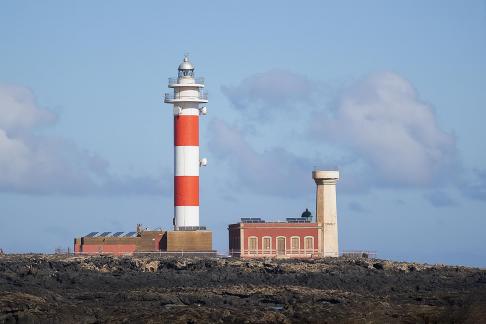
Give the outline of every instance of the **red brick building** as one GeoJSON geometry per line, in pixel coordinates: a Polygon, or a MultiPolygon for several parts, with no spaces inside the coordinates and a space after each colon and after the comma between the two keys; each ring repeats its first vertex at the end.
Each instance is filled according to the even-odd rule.
{"type": "Polygon", "coordinates": [[[292,258],[308,258],[318,256],[321,231],[321,226],[317,223],[310,222],[310,219],[300,218],[290,218],[285,222],[266,222],[258,218],[242,218],[241,222],[229,225],[229,254],[232,256],[246,258],[271,257],[292,258]]]}
{"type": "Polygon", "coordinates": [[[138,224],[137,231],[128,233],[120,232],[113,233],[109,232],[93,232],[83,237],[75,238],[74,243],[74,254],[111,254],[122,255],[138,253],[154,253],[154,252],[179,255],[180,254],[213,255],[216,253],[212,249],[212,231],[199,230],[169,231],[144,229],[138,224]]]}

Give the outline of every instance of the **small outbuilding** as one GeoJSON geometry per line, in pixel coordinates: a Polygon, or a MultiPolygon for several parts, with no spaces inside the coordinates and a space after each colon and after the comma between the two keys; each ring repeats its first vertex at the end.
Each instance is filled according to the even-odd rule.
{"type": "Polygon", "coordinates": [[[338,245],[337,214],[336,197],[336,184],[339,179],[339,171],[314,170],[311,175],[317,185],[316,192],[316,219],[313,223],[311,213],[307,208],[299,218],[288,218],[284,221],[276,221],[268,222],[259,218],[241,218],[240,223],[228,225],[229,241],[229,254],[234,257],[251,258],[271,257],[292,258],[335,257],[339,256],[338,245]]]}
{"type": "Polygon", "coordinates": [[[209,255],[213,255],[216,253],[212,249],[212,232],[199,227],[197,230],[169,231],[164,231],[160,229],[151,230],[144,228],[139,224],[136,231],[127,233],[123,232],[92,232],[87,235],[74,240],[74,254],[115,254],[122,255],[138,253],[149,253],[172,254],[178,255],[182,254],[209,255]]]}
{"type": "Polygon", "coordinates": [[[246,258],[271,257],[283,257],[306,258],[317,257],[319,253],[320,226],[316,223],[312,223],[309,218],[301,217],[299,218],[289,218],[285,221],[273,222],[267,222],[259,218],[242,218],[241,222],[229,225],[229,252],[231,256],[246,258]]]}

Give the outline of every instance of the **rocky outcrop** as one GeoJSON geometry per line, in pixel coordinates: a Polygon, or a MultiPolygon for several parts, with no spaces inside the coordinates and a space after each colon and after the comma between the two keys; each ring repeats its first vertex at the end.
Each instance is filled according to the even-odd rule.
{"type": "Polygon", "coordinates": [[[472,268],[397,262],[382,260],[340,258],[302,261],[275,260],[248,261],[239,259],[207,258],[86,256],[4,255],[0,257],[0,323],[35,323],[42,322],[65,323],[134,322],[159,323],[206,323],[211,322],[262,323],[405,322],[463,322],[478,323],[486,321],[486,271],[472,268]]]}

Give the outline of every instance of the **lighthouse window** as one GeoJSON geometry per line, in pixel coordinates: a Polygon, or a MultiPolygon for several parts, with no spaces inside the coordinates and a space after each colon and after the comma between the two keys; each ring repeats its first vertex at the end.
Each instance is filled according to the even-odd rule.
{"type": "Polygon", "coordinates": [[[181,70],[179,74],[181,76],[193,76],[193,70],[181,70]]]}

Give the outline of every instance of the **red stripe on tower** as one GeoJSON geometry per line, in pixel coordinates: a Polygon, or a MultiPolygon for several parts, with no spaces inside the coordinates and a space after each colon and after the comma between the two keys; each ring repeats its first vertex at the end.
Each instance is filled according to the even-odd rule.
{"type": "Polygon", "coordinates": [[[175,190],[174,195],[174,202],[175,206],[199,206],[199,176],[175,176],[174,186],[175,190]]]}
{"type": "Polygon", "coordinates": [[[180,115],[174,117],[174,145],[179,146],[199,146],[199,117],[192,115],[180,115]]]}

